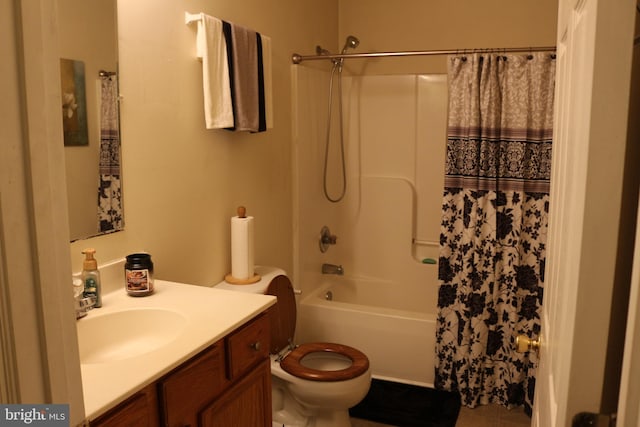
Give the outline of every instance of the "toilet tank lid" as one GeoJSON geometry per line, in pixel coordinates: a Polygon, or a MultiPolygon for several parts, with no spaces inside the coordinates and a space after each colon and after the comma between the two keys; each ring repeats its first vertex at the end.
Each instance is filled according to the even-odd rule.
{"type": "Polygon", "coordinates": [[[217,289],[222,289],[259,294],[266,294],[270,283],[276,277],[280,275],[286,275],[286,272],[280,268],[268,266],[254,266],[254,273],[260,276],[260,280],[252,284],[232,284],[223,280],[213,287],[217,289]]]}

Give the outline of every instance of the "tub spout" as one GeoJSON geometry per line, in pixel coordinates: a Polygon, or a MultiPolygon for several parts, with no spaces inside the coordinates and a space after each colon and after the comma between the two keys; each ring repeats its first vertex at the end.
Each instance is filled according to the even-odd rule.
{"type": "Polygon", "coordinates": [[[322,274],[330,274],[343,275],[344,271],[342,265],[326,264],[322,264],[322,274]]]}

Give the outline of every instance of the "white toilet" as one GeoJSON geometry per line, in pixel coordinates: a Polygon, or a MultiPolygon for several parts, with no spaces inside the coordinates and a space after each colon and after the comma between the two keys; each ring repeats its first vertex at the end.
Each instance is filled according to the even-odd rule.
{"type": "Polygon", "coordinates": [[[273,426],[338,427],[351,427],[348,410],[364,398],[370,388],[371,374],[367,356],[355,348],[335,343],[308,343],[293,347],[296,318],[296,304],[292,284],[283,270],[271,267],[256,267],[254,271],[262,277],[258,283],[246,285],[237,285],[221,282],[216,288],[255,293],[262,293],[276,296],[279,302],[270,309],[271,333],[272,412],[273,426]]]}

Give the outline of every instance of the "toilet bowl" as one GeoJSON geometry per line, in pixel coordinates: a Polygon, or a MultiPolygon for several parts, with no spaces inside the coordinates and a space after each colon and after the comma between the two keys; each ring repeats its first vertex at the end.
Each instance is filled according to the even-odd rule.
{"type": "Polygon", "coordinates": [[[254,293],[262,293],[277,296],[278,303],[270,308],[271,336],[272,414],[274,425],[317,427],[350,427],[348,409],[360,402],[368,392],[371,379],[371,373],[367,356],[358,350],[347,345],[334,343],[306,343],[295,346],[293,339],[295,331],[296,313],[296,301],[291,283],[283,270],[271,267],[255,267],[256,273],[262,277],[259,282],[247,285],[237,285],[221,282],[215,288],[254,293]]]}

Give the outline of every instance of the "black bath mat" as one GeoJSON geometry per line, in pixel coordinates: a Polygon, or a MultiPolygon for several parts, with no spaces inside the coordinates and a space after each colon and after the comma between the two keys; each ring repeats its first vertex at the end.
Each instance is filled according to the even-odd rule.
{"type": "Polygon", "coordinates": [[[381,380],[373,379],[368,393],[364,400],[350,410],[350,416],[400,427],[454,427],[460,410],[460,398],[458,394],[419,386],[381,380]]]}

